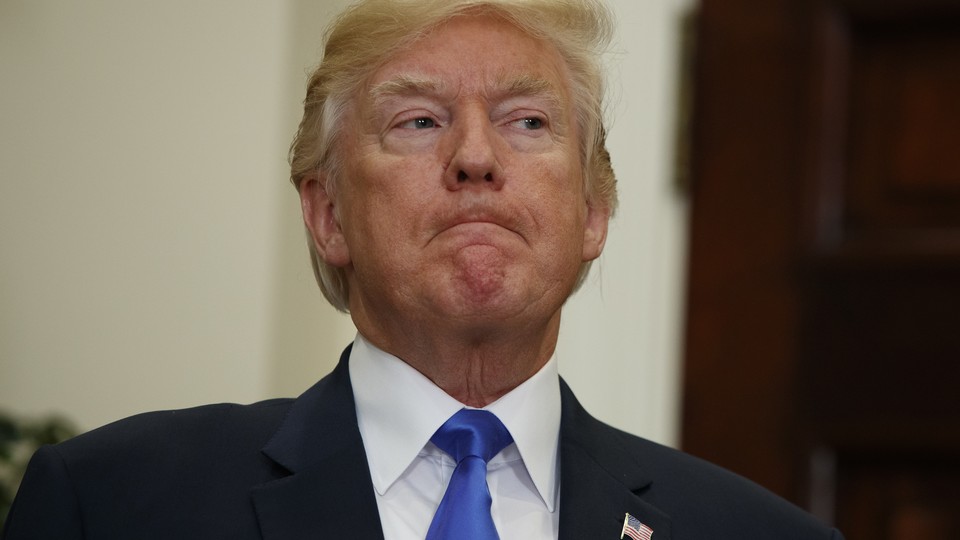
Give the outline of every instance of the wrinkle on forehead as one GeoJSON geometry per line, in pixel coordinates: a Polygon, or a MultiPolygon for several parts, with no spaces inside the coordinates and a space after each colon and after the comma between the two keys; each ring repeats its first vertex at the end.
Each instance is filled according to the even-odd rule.
{"type": "Polygon", "coordinates": [[[532,98],[534,108],[547,113],[553,126],[562,130],[575,124],[571,77],[566,61],[551,42],[532,35],[508,21],[483,13],[450,21],[434,29],[388,59],[367,80],[364,92],[353,99],[361,118],[372,121],[399,100],[424,99],[445,107],[453,107],[460,100],[481,101],[492,107],[500,107],[515,99],[532,98]],[[486,44],[477,50],[477,35],[486,44]]]}

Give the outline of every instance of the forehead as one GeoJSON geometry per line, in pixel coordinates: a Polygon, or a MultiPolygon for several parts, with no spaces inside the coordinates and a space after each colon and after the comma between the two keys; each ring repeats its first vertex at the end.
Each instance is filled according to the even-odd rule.
{"type": "Polygon", "coordinates": [[[551,43],[530,35],[511,23],[497,16],[476,14],[456,17],[437,26],[396,54],[375,71],[369,82],[368,91],[392,87],[401,91],[412,81],[419,81],[415,86],[440,94],[483,94],[518,91],[557,94],[558,99],[569,96],[566,65],[560,54],[551,43]]]}

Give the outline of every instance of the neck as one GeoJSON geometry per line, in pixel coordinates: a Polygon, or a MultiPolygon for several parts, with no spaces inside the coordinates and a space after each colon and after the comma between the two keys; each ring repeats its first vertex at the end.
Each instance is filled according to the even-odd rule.
{"type": "Polygon", "coordinates": [[[466,327],[450,324],[441,329],[434,321],[417,324],[406,319],[401,327],[391,327],[354,315],[354,321],[361,334],[380,349],[396,356],[422,373],[448,394],[462,403],[472,407],[483,407],[493,402],[528,379],[544,366],[555,350],[559,328],[560,314],[559,309],[549,320],[538,324],[507,324],[503,321],[488,325],[473,324],[466,327]]]}

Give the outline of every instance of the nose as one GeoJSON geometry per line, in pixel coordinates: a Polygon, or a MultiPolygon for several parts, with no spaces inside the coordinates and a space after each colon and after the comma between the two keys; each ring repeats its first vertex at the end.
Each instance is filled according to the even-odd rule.
{"type": "Polygon", "coordinates": [[[455,190],[478,187],[499,190],[503,187],[504,176],[498,160],[498,135],[486,115],[475,114],[472,118],[464,118],[460,125],[455,127],[451,134],[451,149],[452,155],[445,173],[445,183],[448,189],[455,190]]]}

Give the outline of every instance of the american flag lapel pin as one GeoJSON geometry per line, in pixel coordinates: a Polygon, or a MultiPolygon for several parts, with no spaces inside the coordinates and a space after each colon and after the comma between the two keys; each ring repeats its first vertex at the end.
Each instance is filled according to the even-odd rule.
{"type": "Polygon", "coordinates": [[[628,536],[634,540],[651,540],[654,531],[649,527],[630,514],[626,513],[620,539],[622,540],[626,536],[628,536]]]}

